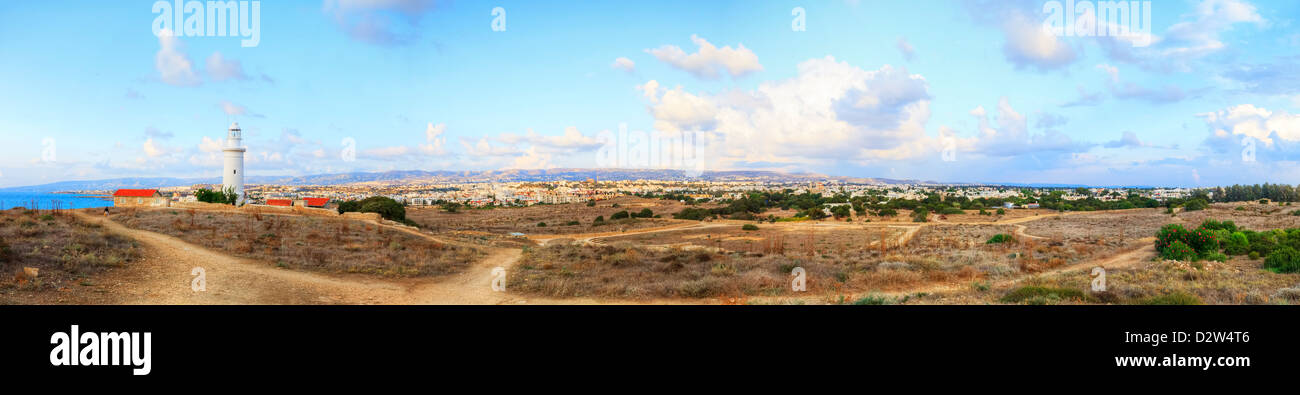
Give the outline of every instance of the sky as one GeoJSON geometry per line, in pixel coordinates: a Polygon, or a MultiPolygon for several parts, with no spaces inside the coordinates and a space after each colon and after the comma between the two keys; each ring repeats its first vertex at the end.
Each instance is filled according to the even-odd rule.
{"type": "Polygon", "coordinates": [[[952,182],[1175,186],[1210,186],[1243,183],[1300,183],[1300,2],[1227,0],[1124,2],[1133,17],[1124,25],[1088,2],[1058,1],[492,1],[377,0],[267,1],[241,3],[244,30],[222,36],[183,21],[175,22],[175,1],[0,1],[0,187],[124,177],[216,177],[221,170],[221,146],[232,121],[242,126],[249,175],[301,175],[364,171],[670,167],[688,170],[767,170],[952,182]],[[1115,34],[1088,35],[1087,26],[1132,26],[1115,34]]]}

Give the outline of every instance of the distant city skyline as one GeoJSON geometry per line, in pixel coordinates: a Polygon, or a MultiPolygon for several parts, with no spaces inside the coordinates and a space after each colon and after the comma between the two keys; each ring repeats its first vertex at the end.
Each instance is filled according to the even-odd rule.
{"type": "MultiPolygon", "coordinates": [[[[156,34],[156,1],[0,3],[0,92],[0,188],[76,180],[159,177],[220,179],[225,131],[233,121],[243,126],[248,178],[362,172],[627,167],[629,155],[610,162],[606,142],[641,144],[646,136],[690,143],[689,169],[812,172],[833,176],[924,180],[945,183],[1192,186],[1300,182],[1300,25],[1300,1],[1151,1],[1149,34],[1127,37],[1056,34],[1041,29],[1053,1],[754,1],[614,3],[394,0],[257,2],[257,37],[207,35],[167,22],[180,35],[156,34]],[[55,29],[32,30],[39,21],[58,21],[55,29]]],[[[633,153],[632,165],[649,162],[633,153]]]]}

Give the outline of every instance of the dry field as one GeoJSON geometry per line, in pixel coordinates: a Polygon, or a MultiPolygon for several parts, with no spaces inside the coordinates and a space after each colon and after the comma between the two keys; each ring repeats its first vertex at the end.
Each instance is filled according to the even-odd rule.
{"type": "Polygon", "coordinates": [[[1300,274],[1276,274],[1259,269],[1262,261],[1237,256],[1225,263],[1209,262],[1183,263],[1156,260],[1151,245],[1155,232],[1166,223],[1180,223],[1193,228],[1206,218],[1235,221],[1238,225],[1258,230],[1300,226],[1300,217],[1290,215],[1292,208],[1251,204],[1217,204],[1206,210],[1165,215],[1163,208],[1062,214],[1043,210],[1008,210],[1007,216],[950,215],[944,220],[920,224],[903,221],[846,222],[831,220],[757,224],[758,230],[742,231],[740,221],[719,221],[688,228],[589,238],[554,240],[543,247],[529,248],[511,273],[513,291],[547,297],[648,298],[718,298],[759,303],[863,303],[982,304],[993,303],[1156,303],[1153,298],[1188,295],[1209,304],[1294,303],[1300,299],[1300,274]],[[1107,266],[1110,293],[1088,293],[1093,266],[1107,266]],[[790,292],[791,270],[797,266],[806,269],[808,292],[790,292]],[[1036,294],[1022,287],[1064,288],[1067,295],[1036,294]],[[988,244],[988,240],[997,234],[1013,235],[1013,242],[988,244]],[[884,229],[888,248],[882,256],[878,242],[884,229]],[[1010,298],[1013,291],[1031,295],[1010,298]]]}
{"type": "Polygon", "coordinates": [[[65,212],[34,211],[18,208],[0,211],[0,304],[17,303],[45,303],[64,297],[66,291],[92,285],[96,275],[125,266],[140,258],[142,251],[136,242],[108,232],[99,224],[84,222],[65,212]],[[38,269],[36,279],[18,278],[25,267],[38,269]]]}
{"type": "Polygon", "coordinates": [[[458,272],[483,256],[482,252],[472,248],[441,243],[416,235],[366,222],[325,217],[171,209],[120,209],[109,218],[130,228],[156,232],[176,237],[184,241],[239,257],[254,259],[285,268],[338,273],[361,273],[392,277],[434,276],[458,272]]]}
{"type": "Polygon", "coordinates": [[[587,207],[585,203],[575,203],[551,205],[539,205],[515,208],[478,209],[462,208],[452,214],[440,208],[428,207],[412,207],[407,209],[407,218],[435,232],[460,231],[470,231],[503,234],[517,232],[529,235],[540,234],[569,234],[606,232],[656,227],[677,223],[671,216],[686,206],[676,201],[628,197],[621,197],[613,199],[598,201],[595,207],[587,207]],[[611,215],[624,210],[635,213],[647,208],[663,218],[645,218],[611,221],[611,215]],[[603,216],[606,221],[604,225],[592,225],[597,216],[603,216]],[[540,223],[547,224],[543,228],[540,223]]]}

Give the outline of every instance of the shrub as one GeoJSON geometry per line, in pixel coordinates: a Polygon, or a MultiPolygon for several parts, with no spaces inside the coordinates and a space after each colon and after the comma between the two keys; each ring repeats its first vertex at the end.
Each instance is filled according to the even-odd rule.
{"type": "Polygon", "coordinates": [[[755,231],[760,229],[756,226],[757,225],[752,224],[746,224],[742,226],[742,230],[749,231],[755,231]]]}
{"type": "Polygon", "coordinates": [[[1235,232],[1239,230],[1233,221],[1229,220],[1220,222],[1216,220],[1212,219],[1206,219],[1200,226],[1200,228],[1212,230],[1225,230],[1231,232],[1235,232]]]}
{"type": "Polygon", "coordinates": [[[1199,198],[1195,198],[1186,202],[1183,207],[1185,211],[1196,211],[1203,210],[1208,207],[1208,203],[1206,200],[1199,198]]]}
{"type": "Polygon", "coordinates": [[[882,296],[873,295],[869,295],[853,302],[854,305],[884,305],[891,304],[892,300],[886,297],[882,296]]]}
{"type": "Polygon", "coordinates": [[[374,196],[358,201],[346,201],[339,204],[338,213],[353,212],[372,212],[380,214],[382,218],[393,221],[406,223],[405,210],[403,205],[390,198],[382,196],[374,196]]]}
{"type": "Polygon", "coordinates": [[[609,219],[614,220],[630,218],[630,215],[628,211],[625,210],[614,213],[609,219]]]}
{"type": "Polygon", "coordinates": [[[1186,261],[1192,261],[1196,259],[1197,255],[1195,250],[1180,241],[1174,241],[1162,250],[1161,251],[1161,257],[1167,260],[1186,261]]]}
{"type": "Polygon", "coordinates": [[[1009,243],[1016,241],[1013,236],[1008,234],[996,234],[986,241],[986,244],[990,244],[1009,243]]]}
{"type": "Polygon", "coordinates": [[[547,226],[545,222],[539,222],[537,225],[537,227],[545,227],[547,226]]]}
{"type": "Polygon", "coordinates": [[[605,223],[605,220],[603,216],[597,216],[593,221],[593,225],[600,225],[605,223]]]}
{"type": "Polygon", "coordinates": [[[1005,303],[1018,303],[1030,301],[1036,298],[1045,298],[1049,300],[1056,299],[1076,299],[1083,300],[1084,296],[1083,292],[1079,290],[1066,288],[1056,288],[1036,286],[1025,286],[1012,291],[1003,297],[1001,301],[1005,303]]]}
{"type": "Polygon", "coordinates": [[[648,208],[644,208],[638,213],[633,215],[634,217],[645,218],[652,218],[654,215],[652,211],[648,208]]]}
{"type": "Polygon", "coordinates": [[[1234,232],[1224,241],[1224,252],[1229,255],[1241,255],[1249,253],[1249,243],[1245,234],[1241,232],[1234,232]]]}
{"type": "Polygon", "coordinates": [[[1296,216],[1300,216],[1300,210],[1296,210],[1291,212],[1291,215],[1296,216]]]}
{"type": "Polygon", "coordinates": [[[1180,242],[1198,252],[1217,250],[1219,245],[1218,241],[1212,232],[1208,230],[1199,228],[1193,231],[1189,231],[1178,224],[1168,224],[1161,228],[1157,235],[1157,240],[1155,244],[1156,249],[1163,254],[1166,248],[1176,241],[1180,242]]]}
{"type": "Polygon", "coordinates": [[[998,208],[996,212],[997,215],[1001,216],[1006,214],[1005,209],[1001,208],[998,208]]]}
{"type": "Polygon", "coordinates": [[[925,208],[918,208],[913,211],[911,217],[913,222],[927,222],[928,220],[929,210],[925,208]]]}
{"type": "Polygon", "coordinates": [[[1139,300],[1137,304],[1150,305],[1199,305],[1203,304],[1202,300],[1198,297],[1181,291],[1177,291],[1166,295],[1149,297],[1139,300]]]}
{"type": "Polygon", "coordinates": [[[1260,258],[1260,256],[1258,252],[1253,251],[1249,253],[1248,257],[1253,260],[1256,260],[1260,258]]]}
{"type": "Polygon", "coordinates": [[[570,221],[565,224],[567,226],[571,226],[580,225],[580,222],[578,221],[570,221]]]}
{"type": "Polygon", "coordinates": [[[890,208],[883,208],[877,212],[877,215],[881,217],[891,217],[899,215],[896,209],[890,208]]]}
{"type": "Polygon", "coordinates": [[[1264,264],[1264,268],[1277,273],[1294,273],[1300,270],[1300,252],[1288,246],[1284,246],[1270,253],[1264,264]]]}

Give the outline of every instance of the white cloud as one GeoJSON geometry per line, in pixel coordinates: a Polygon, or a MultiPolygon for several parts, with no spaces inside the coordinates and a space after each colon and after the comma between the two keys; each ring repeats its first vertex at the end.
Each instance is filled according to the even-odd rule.
{"type": "Polygon", "coordinates": [[[446,130],[446,125],[442,123],[435,125],[430,122],[427,126],[425,131],[426,143],[419,146],[420,152],[430,155],[442,155],[446,153],[444,148],[445,138],[440,137],[446,130]]]}
{"type": "MultiPolygon", "coordinates": [[[[656,80],[651,80],[641,85],[637,85],[637,90],[641,91],[646,99],[654,102],[658,102],[658,92],[659,84],[656,80]]],[[[1300,98],[1300,96],[1296,97],[1300,98]]]]}
{"type": "Polygon", "coordinates": [[[648,107],[655,120],[655,129],[663,132],[698,131],[707,134],[703,139],[712,145],[703,149],[714,162],[709,167],[725,167],[735,163],[827,163],[841,158],[866,162],[914,157],[925,152],[937,152],[929,146],[932,139],[924,135],[924,125],[929,117],[928,85],[923,77],[909,74],[903,69],[885,66],[877,70],[863,70],[828,56],[801,62],[795,78],[765,82],[752,92],[733,91],[715,95],[694,94],[679,88],[665,91],[648,107]]]}
{"type": "Polygon", "coordinates": [[[611,67],[629,72],[635,71],[635,62],[625,57],[620,57],[615,59],[611,65],[611,67]]]}
{"type": "Polygon", "coordinates": [[[248,78],[245,74],[239,61],[231,59],[225,59],[223,55],[219,52],[214,52],[207,60],[207,67],[208,73],[215,81],[223,81],[232,79],[241,80],[247,80],[248,78]]]}
{"type": "Polygon", "coordinates": [[[674,67],[691,73],[701,78],[716,79],[719,75],[719,69],[724,70],[733,77],[739,77],[754,72],[763,70],[763,66],[759,62],[757,56],[742,44],[733,49],[729,46],[718,48],[703,38],[693,34],[690,40],[700,48],[696,53],[688,54],[679,47],[674,45],[664,45],[656,49],[646,49],[645,51],[660,60],[674,67]]]}
{"type": "Polygon", "coordinates": [[[193,63],[183,51],[183,45],[179,38],[175,37],[171,30],[163,29],[158,36],[161,49],[155,54],[155,65],[161,80],[165,83],[180,86],[198,85],[201,81],[193,69],[193,63]]]}
{"type": "Polygon", "coordinates": [[[1292,142],[1300,141],[1300,114],[1291,114],[1285,111],[1272,111],[1250,104],[1242,104],[1214,112],[1196,114],[1205,120],[1212,133],[1212,138],[1219,139],[1232,138],[1238,136],[1247,136],[1255,138],[1270,147],[1277,143],[1276,138],[1292,142]]]}
{"type": "Polygon", "coordinates": [[[157,158],[168,154],[174,151],[154,142],[153,138],[148,138],[143,144],[143,150],[146,155],[151,158],[157,158]]]}
{"type": "Polygon", "coordinates": [[[1048,70],[1060,68],[1073,62],[1077,57],[1075,50],[1057,36],[1046,30],[1040,20],[1036,20],[1027,16],[1020,12],[1010,12],[1005,18],[1001,27],[1004,33],[1006,41],[1003,48],[1004,56],[1018,68],[1032,67],[1042,70],[1048,70]]]}

